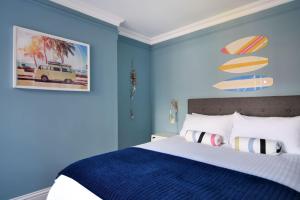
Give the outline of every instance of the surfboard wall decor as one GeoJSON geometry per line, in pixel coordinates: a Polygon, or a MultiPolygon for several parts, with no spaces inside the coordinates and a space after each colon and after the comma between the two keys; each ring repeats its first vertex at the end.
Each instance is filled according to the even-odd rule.
{"type": "Polygon", "coordinates": [[[239,92],[245,92],[256,91],[270,87],[273,85],[273,79],[274,78],[263,75],[245,75],[247,76],[242,76],[230,79],[217,83],[214,87],[221,90],[239,92]]]}
{"type": "Polygon", "coordinates": [[[264,67],[268,65],[269,61],[268,62],[268,58],[252,56],[247,56],[249,57],[244,57],[233,59],[227,62],[221,66],[220,65],[219,70],[231,73],[245,73],[255,71],[264,67]]]}
{"type": "MultiPolygon", "coordinates": [[[[215,88],[226,91],[239,92],[247,92],[256,91],[270,87],[273,85],[273,78],[268,76],[262,75],[243,75],[245,76],[240,76],[223,81],[220,82],[214,85],[215,88]]],[[[261,35],[254,35],[256,36],[245,37],[232,42],[220,50],[225,54],[238,55],[246,55],[251,54],[260,50],[268,45],[268,37],[261,35]]],[[[255,71],[261,69],[269,64],[269,59],[264,57],[252,56],[246,56],[244,57],[236,58],[228,61],[219,67],[218,70],[226,72],[236,74],[246,73],[255,71]]]]}
{"type": "Polygon", "coordinates": [[[256,52],[261,49],[267,46],[268,42],[268,38],[266,36],[260,35],[255,35],[257,36],[244,37],[246,38],[239,39],[229,44],[220,50],[225,54],[239,55],[243,55],[250,54],[256,52]]]}

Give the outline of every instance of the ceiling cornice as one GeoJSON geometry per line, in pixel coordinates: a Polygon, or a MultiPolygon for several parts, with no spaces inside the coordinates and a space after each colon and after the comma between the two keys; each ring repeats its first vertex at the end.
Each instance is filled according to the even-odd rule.
{"type": "Polygon", "coordinates": [[[280,5],[294,1],[295,0],[262,0],[245,5],[219,14],[214,16],[191,24],[153,37],[149,37],[142,34],[126,28],[122,27],[121,25],[125,20],[122,18],[107,12],[103,10],[96,9],[88,5],[83,1],[80,3],[76,2],[76,3],[71,0],[50,0],[59,4],[101,20],[119,27],[119,34],[126,37],[142,42],[147,44],[152,45],[165,41],[188,34],[197,31],[217,25],[223,23],[242,17],[263,11],[280,5]]]}
{"type": "Polygon", "coordinates": [[[261,0],[256,2],[252,3],[230,10],[217,15],[191,24],[174,30],[169,32],[167,32],[151,38],[151,43],[152,45],[181,36],[197,31],[217,25],[223,23],[242,17],[263,11],[292,1],[294,0],[261,0]]]}
{"type": "Polygon", "coordinates": [[[119,28],[119,35],[121,35],[135,40],[148,44],[152,45],[150,44],[152,44],[151,37],[148,37],[144,35],[139,33],[123,27],[121,25],[119,28]]]}
{"type": "Polygon", "coordinates": [[[103,10],[97,9],[88,5],[85,1],[77,2],[75,2],[71,0],[49,0],[53,2],[69,8],[77,11],[82,13],[93,17],[100,20],[116,26],[119,27],[125,20],[122,18],[118,16],[103,10]]]}

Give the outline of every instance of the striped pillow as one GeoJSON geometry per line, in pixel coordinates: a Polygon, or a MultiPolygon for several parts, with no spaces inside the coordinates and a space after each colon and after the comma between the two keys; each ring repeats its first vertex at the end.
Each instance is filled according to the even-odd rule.
{"type": "Polygon", "coordinates": [[[219,146],[221,145],[223,140],[222,136],[215,134],[205,132],[189,130],[187,132],[186,130],[185,138],[188,142],[201,143],[212,146],[219,146]]]}
{"type": "Polygon", "coordinates": [[[263,154],[278,155],[281,151],[281,145],[279,142],[270,140],[254,138],[240,137],[235,137],[234,142],[231,147],[238,151],[254,153],[263,154]]]}

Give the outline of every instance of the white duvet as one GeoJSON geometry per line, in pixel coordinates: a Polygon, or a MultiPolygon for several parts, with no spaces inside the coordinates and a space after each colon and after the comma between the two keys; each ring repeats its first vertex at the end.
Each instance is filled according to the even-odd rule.
{"type": "MultiPolygon", "coordinates": [[[[225,146],[219,147],[213,147],[201,144],[186,142],[184,138],[179,136],[169,138],[154,142],[143,144],[135,147],[142,148],[173,155],[190,159],[230,169],[261,177],[267,179],[274,181],[289,187],[299,192],[300,192],[300,155],[284,154],[278,156],[264,155],[248,153],[237,152],[229,147],[225,146]]],[[[62,175],[57,178],[48,195],[48,200],[63,200],[67,199],[78,200],[99,200],[101,199],[72,179],[62,175]]]]}

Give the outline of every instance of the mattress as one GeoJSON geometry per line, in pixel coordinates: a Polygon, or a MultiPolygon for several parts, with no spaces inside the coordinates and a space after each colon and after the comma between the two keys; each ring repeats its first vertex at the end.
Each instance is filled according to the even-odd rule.
{"type": "MultiPolygon", "coordinates": [[[[170,138],[154,142],[144,144],[136,146],[136,147],[168,154],[177,156],[226,168],[257,176],[274,181],[300,192],[300,155],[283,154],[278,156],[265,155],[237,152],[226,145],[218,148],[196,143],[192,143],[186,142],[184,138],[180,136],[175,136],[170,138]]],[[[67,176],[61,175],[56,179],[54,184],[51,188],[48,196],[48,200],[52,200],[71,199],[75,200],[80,199],[99,200],[100,198],[95,195],[77,182],[67,176]]]]}

